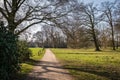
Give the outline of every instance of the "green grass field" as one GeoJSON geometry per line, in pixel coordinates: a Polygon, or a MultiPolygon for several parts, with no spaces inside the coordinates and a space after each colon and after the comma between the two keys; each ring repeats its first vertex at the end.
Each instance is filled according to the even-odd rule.
{"type": "Polygon", "coordinates": [[[96,52],[92,49],[51,49],[55,54],[57,58],[61,61],[62,64],[63,62],[64,68],[65,68],[69,70],[71,74],[75,77],[76,80],[120,80],[120,52],[118,51],[112,51],[108,50],[104,51],[96,52]]]}
{"type": "Polygon", "coordinates": [[[45,52],[45,51],[46,50],[42,51],[42,48],[30,48],[30,49],[32,52],[32,56],[31,56],[29,61],[25,61],[24,63],[21,63],[21,69],[20,76],[24,78],[26,74],[27,74],[32,70],[34,65],[42,58],[45,52]],[[41,51],[39,55],[38,52],[40,51],[41,51]]]}

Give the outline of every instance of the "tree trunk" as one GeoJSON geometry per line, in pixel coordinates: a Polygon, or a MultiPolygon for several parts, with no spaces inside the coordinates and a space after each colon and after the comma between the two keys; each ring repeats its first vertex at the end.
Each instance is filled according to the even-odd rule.
{"type": "Polygon", "coordinates": [[[92,28],[92,32],[94,43],[96,49],[94,50],[99,51],[100,51],[99,44],[98,45],[98,40],[97,40],[95,32],[94,27],[92,28]]]}
{"type": "Polygon", "coordinates": [[[112,42],[113,50],[116,50],[115,47],[114,35],[114,33],[113,24],[111,23],[112,35],[112,42]]]}
{"type": "Polygon", "coordinates": [[[99,45],[97,40],[95,34],[93,34],[94,36],[93,37],[96,50],[96,51],[100,51],[99,45]]]}
{"type": "Polygon", "coordinates": [[[112,42],[113,50],[115,50],[115,45],[114,36],[114,32],[112,28],[112,42]]]}
{"type": "Polygon", "coordinates": [[[116,48],[117,50],[119,47],[119,36],[117,32],[117,37],[116,48]]]}

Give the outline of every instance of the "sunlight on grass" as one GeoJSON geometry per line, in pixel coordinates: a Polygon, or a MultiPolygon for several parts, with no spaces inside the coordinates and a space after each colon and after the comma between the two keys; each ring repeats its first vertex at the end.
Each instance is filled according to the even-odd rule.
{"type": "Polygon", "coordinates": [[[63,62],[64,67],[70,70],[71,74],[73,74],[77,79],[78,80],[112,80],[110,79],[115,80],[119,80],[120,78],[120,52],[118,51],[107,50],[105,51],[95,52],[94,49],[51,49],[55,54],[57,58],[61,61],[62,64],[63,62]]]}
{"type": "Polygon", "coordinates": [[[45,51],[46,50],[42,51],[42,48],[30,48],[32,51],[32,56],[29,58],[32,60],[26,61],[24,62],[26,63],[21,63],[21,74],[26,74],[30,72],[33,68],[33,67],[35,64],[35,62],[39,61],[43,56],[45,52],[45,51]],[[41,52],[38,56],[38,52],[41,51],[41,52]]]}
{"type": "Polygon", "coordinates": [[[45,52],[45,50],[42,51],[42,48],[30,48],[32,51],[32,56],[30,58],[34,60],[40,60],[43,56],[45,52]],[[37,53],[40,52],[40,55],[37,53]]]}
{"type": "Polygon", "coordinates": [[[25,63],[22,63],[21,66],[21,74],[24,74],[28,73],[32,70],[33,66],[29,64],[25,63]]]}

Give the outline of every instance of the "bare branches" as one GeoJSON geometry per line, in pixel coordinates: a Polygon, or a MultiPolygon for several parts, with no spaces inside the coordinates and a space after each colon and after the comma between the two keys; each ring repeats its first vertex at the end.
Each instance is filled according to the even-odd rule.
{"type": "Polygon", "coordinates": [[[115,45],[114,32],[114,22],[115,24],[114,20],[115,22],[114,17],[114,13],[115,3],[111,3],[113,2],[109,3],[111,2],[106,2],[102,4],[103,8],[102,6],[103,10],[104,13],[106,18],[106,23],[107,21],[110,27],[111,27],[111,31],[112,33],[111,34],[112,38],[112,42],[113,50],[115,50],[115,45]]]}
{"type": "Polygon", "coordinates": [[[36,24],[38,24],[42,22],[44,20],[40,20],[42,21],[39,21],[32,23],[21,30],[17,33],[15,34],[18,35],[30,27],[36,24]]]}
{"type": "Polygon", "coordinates": [[[39,0],[37,1],[31,1],[34,3],[32,3],[28,0],[4,0],[3,7],[0,8],[0,13],[5,17],[7,22],[8,22],[9,28],[11,31],[15,31],[16,28],[26,21],[30,21],[29,25],[26,25],[18,34],[25,30],[31,26],[36,25],[34,24],[38,24],[45,21],[44,20],[47,22],[48,21],[53,22],[54,20],[64,16],[68,14],[71,10],[68,10],[67,5],[68,5],[70,4],[64,5],[66,4],[62,5],[59,5],[61,1],[57,1],[56,3],[56,1],[52,2],[46,0],[46,1],[39,2],[39,0]],[[62,11],[63,10],[65,11],[62,11]]]}
{"type": "Polygon", "coordinates": [[[8,3],[11,8],[11,6],[8,2],[7,0],[4,0],[4,6],[6,10],[7,14],[9,14],[9,9],[8,11],[7,3],[8,3]]]}
{"type": "Polygon", "coordinates": [[[21,6],[26,0],[18,0],[17,3],[17,8],[18,10],[21,6]]]}
{"type": "Polygon", "coordinates": [[[0,11],[5,18],[8,19],[8,16],[6,14],[4,9],[0,7],[0,11]]]}

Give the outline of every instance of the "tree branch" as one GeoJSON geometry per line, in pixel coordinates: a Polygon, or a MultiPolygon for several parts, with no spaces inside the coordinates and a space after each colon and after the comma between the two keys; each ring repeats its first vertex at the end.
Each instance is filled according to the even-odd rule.
{"type": "Polygon", "coordinates": [[[2,8],[0,6],[0,11],[5,18],[8,19],[8,18],[6,14],[2,8]]]}
{"type": "Polygon", "coordinates": [[[42,22],[43,20],[39,21],[38,21],[31,24],[27,26],[23,29],[16,33],[16,35],[18,35],[30,27],[36,24],[38,24],[42,22]]]}

